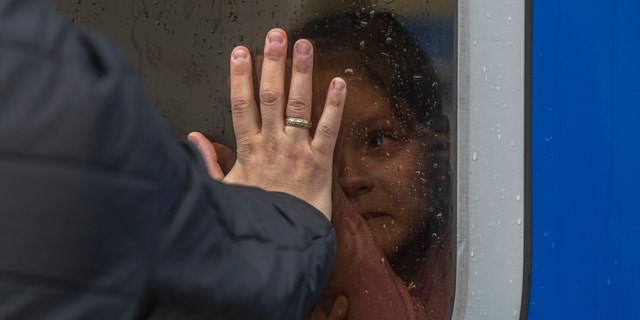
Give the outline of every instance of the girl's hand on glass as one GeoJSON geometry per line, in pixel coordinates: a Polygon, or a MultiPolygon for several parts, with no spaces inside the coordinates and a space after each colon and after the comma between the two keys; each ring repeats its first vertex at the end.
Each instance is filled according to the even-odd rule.
{"type": "Polygon", "coordinates": [[[332,307],[328,315],[320,305],[317,306],[309,317],[305,318],[305,320],[346,320],[348,312],[349,304],[347,297],[343,295],[339,295],[334,299],[332,307]]]}
{"type": "Polygon", "coordinates": [[[348,299],[347,315],[349,319],[395,319],[424,320],[429,319],[421,303],[413,298],[405,285],[392,269],[388,259],[377,245],[363,217],[354,209],[340,186],[336,184],[333,189],[334,208],[333,209],[332,224],[335,228],[338,242],[336,261],[332,277],[314,314],[332,314],[338,299],[341,295],[348,299]]]}

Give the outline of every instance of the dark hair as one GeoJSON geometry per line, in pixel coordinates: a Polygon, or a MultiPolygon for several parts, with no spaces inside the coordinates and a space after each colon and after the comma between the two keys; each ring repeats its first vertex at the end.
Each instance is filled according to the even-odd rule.
{"type": "Polygon", "coordinates": [[[406,122],[417,121],[435,132],[448,133],[448,120],[443,112],[439,78],[431,60],[421,48],[417,41],[394,17],[392,13],[360,12],[356,11],[339,14],[312,21],[292,34],[294,39],[303,38],[309,39],[314,43],[316,65],[321,68],[325,64],[334,64],[339,60],[349,65],[349,71],[356,77],[364,77],[376,81],[378,85],[388,90],[394,111],[399,119],[406,122]],[[410,120],[406,111],[401,110],[403,105],[407,105],[413,111],[410,120]]]}

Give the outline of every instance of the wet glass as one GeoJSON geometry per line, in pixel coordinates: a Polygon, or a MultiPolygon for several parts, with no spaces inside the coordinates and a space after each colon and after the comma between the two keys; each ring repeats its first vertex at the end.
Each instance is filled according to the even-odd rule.
{"type": "Polygon", "coordinates": [[[286,29],[292,45],[297,38],[311,38],[315,49],[314,110],[316,123],[330,79],[336,76],[344,77],[349,87],[346,109],[336,149],[335,164],[338,173],[335,179],[333,224],[338,236],[338,255],[333,278],[310,319],[403,319],[413,317],[420,319],[449,319],[454,287],[455,255],[454,171],[455,163],[455,39],[454,28],[457,3],[453,0],[347,2],[340,0],[274,1],[213,1],[187,0],[178,2],[142,0],[121,1],[55,0],[61,12],[77,23],[90,26],[110,36],[122,46],[139,69],[152,101],[170,124],[176,134],[183,136],[192,131],[201,131],[213,140],[234,147],[228,88],[228,56],[235,45],[247,46],[259,62],[266,31],[276,26],[286,29]]]}

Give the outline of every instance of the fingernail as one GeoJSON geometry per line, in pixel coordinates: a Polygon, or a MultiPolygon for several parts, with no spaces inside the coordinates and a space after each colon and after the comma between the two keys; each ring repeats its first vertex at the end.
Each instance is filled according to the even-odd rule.
{"type": "Polygon", "coordinates": [[[240,48],[237,48],[237,49],[233,51],[233,57],[234,61],[239,61],[237,62],[245,61],[247,58],[247,53],[244,49],[240,48]]]}
{"type": "Polygon", "coordinates": [[[195,137],[193,133],[190,133],[187,137],[188,141],[189,141],[196,146],[199,146],[199,142],[197,138],[195,137]]]}
{"type": "Polygon", "coordinates": [[[305,42],[299,42],[297,45],[297,52],[299,55],[306,56],[310,54],[311,50],[311,46],[309,43],[305,42]]]}
{"type": "Polygon", "coordinates": [[[276,30],[269,33],[268,38],[269,43],[272,45],[280,45],[283,43],[284,39],[284,38],[283,34],[279,31],[276,30]]]}
{"type": "Polygon", "coordinates": [[[344,91],[345,87],[346,87],[345,82],[341,79],[335,79],[333,83],[333,88],[337,91],[342,92],[340,91],[344,91]]]}

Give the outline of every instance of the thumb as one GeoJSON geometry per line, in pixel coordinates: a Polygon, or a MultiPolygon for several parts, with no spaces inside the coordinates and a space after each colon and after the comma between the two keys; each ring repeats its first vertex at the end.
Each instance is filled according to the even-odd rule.
{"type": "Polygon", "coordinates": [[[210,176],[216,180],[221,180],[224,178],[224,174],[218,162],[218,156],[216,152],[215,148],[211,142],[199,132],[193,132],[188,135],[188,141],[194,144],[200,153],[204,161],[210,176]]]}
{"type": "Polygon", "coordinates": [[[343,295],[339,295],[336,299],[334,303],[331,311],[327,320],[344,320],[347,318],[348,308],[348,299],[343,295]]]}

